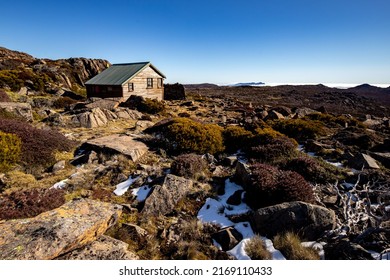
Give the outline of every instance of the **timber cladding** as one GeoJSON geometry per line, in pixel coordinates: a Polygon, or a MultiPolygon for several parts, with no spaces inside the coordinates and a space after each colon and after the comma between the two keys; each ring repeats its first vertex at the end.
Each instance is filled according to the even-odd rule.
{"type": "Polygon", "coordinates": [[[132,95],[143,96],[141,97],[163,100],[164,88],[163,82],[166,77],[155,67],[149,62],[144,62],[141,63],[115,64],[105,70],[85,83],[87,91],[87,97],[110,98],[122,98],[125,100],[132,95]]]}
{"type": "Polygon", "coordinates": [[[162,83],[161,87],[158,87],[158,79],[163,79],[160,75],[149,66],[143,70],[133,78],[127,81],[127,83],[122,86],[125,99],[126,99],[131,95],[138,95],[142,96],[146,98],[153,98],[157,97],[157,99],[163,99],[163,95],[164,89],[162,83]],[[134,88],[132,93],[128,91],[128,83],[133,83],[134,88]],[[152,80],[152,86],[148,88],[148,78],[152,80]]]}

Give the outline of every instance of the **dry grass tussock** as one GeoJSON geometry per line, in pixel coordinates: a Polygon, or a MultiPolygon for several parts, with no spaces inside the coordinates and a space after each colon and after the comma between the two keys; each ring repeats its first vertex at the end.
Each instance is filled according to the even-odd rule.
{"type": "Polygon", "coordinates": [[[287,232],[285,233],[279,234],[275,236],[273,242],[276,249],[280,250],[282,254],[287,258],[285,259],[294,260],[319,260],[320,258],[318,251],[310,247],[305,247],[300,243],[302,242],[298,235],[292,232],[287,232]]]}
{"type": "Polygon", "coordinates": [[[272,256],[270,252],[266,249],[264,241],[262,240],[260,236],[256,235],[250,239],[246,244],[245,247],[245,251],[249,257],[253,260],[268,260],[272,259],[272,256]]]}

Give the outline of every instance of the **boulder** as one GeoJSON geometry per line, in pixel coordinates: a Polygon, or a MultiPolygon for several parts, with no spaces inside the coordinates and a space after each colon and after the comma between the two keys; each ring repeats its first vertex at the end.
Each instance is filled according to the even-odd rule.
{"type": "Polygon", "coordinates": [[[138,120],[135,125],[135,130],[138,131],[142,131],[148,128],[153,126],[155,124],[151,121],[145,120],[138,120]]]}
{"type": "Polygon", "coordinates": [[[62,161],[59,161],[53,165],[52,169],[52,173],[53,171],[54,173],[64,169],[66,164],[66,161],[64,160],[60,160],[62,161]]]}
{"type": "Polygon", "coordinates": [[[338,240],[332,243],[328,243],[324,246],[325,256],[326,260],[373,260],[371,253],[366,250],[361,246],[357,244],[351,242],[348,240],[344,239],[342,240],[338,240]]]}
{"type": "Polygon", "coordinates": [[[320,113],[319,112],[310,108],[299,108],[297,109],[296,109],[294,113],[295,113],[294,118],[302,118],[307,115],[316,113],[320,113]]]}
{"type": "Polygon", "coordinates": [[[58,126],[63,126],[65,123],[65,121],[63,117],[60,113],[52,113],[50,111],[48,115],[47,113],[47,117],[43,120],[46,122],[50,123],[51,125],[58,126]]]}
{"type": "Polygon", "coordinates": [[[92,128],[98,127],[107,124],[108,121],[106,116],[103,111],[99,108],[94,108],[90,111],[86,112],[76,115],[72,118],[72,122],[74,123],[78,123],[81,127],[92,128]]]}
{"type": "Polygon", "coordinates": [[[232,166],[236,163],[238,159],[237,156],[232,156],[234,155],[230,156],[229,156],[225,158],[223,162],[224,162],[224,164],[228,166],[232,166]]]}
{"type": "Polygon", "coordinates": [[[250,167],[246,164],[240,161],[238,161],[236,165],[236,169],[234,177],[234,180],[239,184],[243,185],[243,187],[249,186],[250,184],[251,176],[251,172],[250,167]]]}
{"type": "Polygon", "coordinates": [[[217,243],[221,245],[223,251],[228,251],[234,248],[243,238],[242,234],[235,229],[233,226],[224,228],[213,234],[211,236],[217,243]]]}
{"type": "Polygon", "coordinates": [[[139,112],[135,110],[132,110],[128,108],[117,108],[115,111],[115,113],[118,117],[119,118],[132,120],[136,120],[141,119],[143,115],[139,112]]]}
{"type": "Polygon", "coordinates": [[[97,138],[90,140],[83,144],[81,149],[92,150],[96,150],[109,152],[120,153],[130,157],[134,162],[136,161],[143,155],[148,151],[148,147],[143,143],[134,139],[134,137],[126,135],[114,134],[105,137],[97,138]]]}
{"type": "Polygon", "coordinates": [[[315,240],[322,236],[326,230],[331,230],[335,228],[336,224],[336,217],[334,211],[328,209],[323,207],[302,202],[288,202],[259,209],[255,211],[251,217],[252,226],[255,232],[270,238],[281,232],[290,231],[299,232],[303,234],[303,236],[309,240],[315,240]]]}
{"type": "Polygon", "coordinates": [[[87,152],[77,156],[73,158],[70,162],[70,164],[76,166],[84,164],[90,164],[98,161],[97,153],[94,151],[87,151],[87,152]]]}
{"type": "Polygon", "coordinates": [[[91,243],[104,233],[108,228],[115,224],[121,214],[122,210],[121,206],[88,199],[80,199],[71,201],[56,209],[41,214],[33,218],[15,220],[11,220],[0,222],[0,259],[6,259],[45,260],[52,259],[91,243]]]}
{"type": "Polygon", "coordinates": [[[330,145],[324,144],[312,139],[308,139],[305,144],[305,151],[315,152],[319,152],[325,149],[332,149],[332,146],[330,145]]]}
{"type": "Polygon", "coordinates": [[[138,244],[145,244],[146,240],[150,237],[148,232],[144,229],[134,224],[128,223],[123,223],[121,227],[118,231],[119,236],[121,236],[121,240],[126,241],[126,243],[128,238],[130,242],[134,242],[138,244]]]}
{"type": "Polygon", "coordinates": [[[164,215],[170,213],[174,211],[178,202],[185,197],[192,187],[194,183],[190,180],[170,174],[165,177],[164,183],[160,186],[159,185],[155,186],[150,196],[146,199],[144,207],[142,211],[143,215],[164,215]]]}
{"type": "Polygon", "coordinates": [[[281,114],[285,117],[286,117],[292,114],[292,113],[291,109],[285,106],[278,106],[280,107],[276,107],[272,108],[272,110],[277,112],[281,114]]]}
{"type": "Polygon", "coordinates": [[[119,101],[103,99],[99,99],[95,101],[87,104],[84,106],[89,109],[97,108],[109,110],[113,110],[113,109],[117,108],[120,102],[119,101]]]}
{"type": "Polygon", "coordinates": [[[28,121],[33,121],[32,109],[31,105],[27,103],[9,102],[0,102],[0,110],[4,110],[22,118],[28,121]]]}
{"type": "Polygon", "coordinates": [[[231,205],[240,205],[242,202],[242,195],[244,191],[242,190],[238,190],[236,191],[228,198],[226,202],[231,205]]]}
{"type": "Polygon", "coordinates": [[[263,120],[266,119],[267,115],[268,117],[268,112],[265,110],[263,110],[259,112],[256,114],[257,117],[263,120]]]}
{"type": "Polygon", "coordinates": [[[65,254],[58,257],[57,260],[139,260],[138,256],[134,253],[128,250],[129,244],[119,240],[112,238],[108,236],[102,235],[95,241],[84,247],[77,249],[65,254]]]}
{"type": "Polygon", "coordinates": [[[266,118],[264,119],[269,120],[278,120],[286,118],[280,113],[276,111],[272,110],[268,113],[268,114],[266,118]]]}
{"type": "Polygon", "coordinates": [[[360,170],[364,168],[365,169],[380,169],[380,166],[379,166],[374,158],[366,154],[362,153],[360,153],[355,156],[348,159],[348,165],[352,167],[353,168],[360,170]]]}
{"type": "Polygon", "coordinates": [[[370,153],[370,156],[379,162],[385,167],[389,169],[390,167],[390,154],[389,152],[385,153],[373,152],[374,153],[370,153]]]}
{"type": "Polygon", "coordinates": [[[185,90],[183,85],[181,84],[175,83],[177,84],[165,84],[164,87],[164,100],[185,100],[186,98],[185,90]]]}

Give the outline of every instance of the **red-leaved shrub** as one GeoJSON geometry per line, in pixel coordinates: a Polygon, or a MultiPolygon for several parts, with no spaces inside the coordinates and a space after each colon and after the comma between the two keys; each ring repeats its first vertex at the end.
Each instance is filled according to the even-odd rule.
{"type": "Polygon", "coordinates": [[[47,167],[55,163],[54,152],[57,151],[70,151],[75,144],[74,142],[69,140],[62,134],[54,130],[46,130],[38,129],[27,123],[22,121],[11,119],[4,119],[0,118],[0,131],[17,135],[22,141],[21,163],[26,167],[34,167],[38,166],[47,167]]]}
{"type": "Polygon", "coordinates": [[[51,210],[60,206],[65,203],[65,197],[64,199],[65,191],[63,190],[55,189],[33,188],[26,190],[18,191],[5,195],[0,196],[0,219],[13,219],[26,218],[33,217],[43,212],[51,210]]]}
{"type": "Polygon", "coordinates": [[[315,201],[314,196],[313,189],[310,184],[306,182],[304,178],[296,172],[279,170],[278,168],[265,164],[254,164],[251,168],[252,174],[250,184],[247,188],[246,201],[253,209],[256,209],[285,202],[296,201],[300,201],[312,203],[315,201]]]}

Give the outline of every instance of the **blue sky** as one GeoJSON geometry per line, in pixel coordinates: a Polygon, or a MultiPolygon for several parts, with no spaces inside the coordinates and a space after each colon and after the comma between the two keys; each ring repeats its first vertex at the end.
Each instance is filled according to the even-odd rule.
{"type": "Polygon", "coordinates": [[[168,77],[167,82],[196,83],[204,82],[221,83],[260,81],[271,83],[289,82],[294,83],[390,83],[390,1],[386,0],[338,0],[282,0],[198,1],[160,0],[60,1],[16,1],[2,0],[0,6],[0,46],[29,53],[36,57],[54,59],[72,57],[104,58],[113,63],[143,61],[150,61],[168,77]]]}

